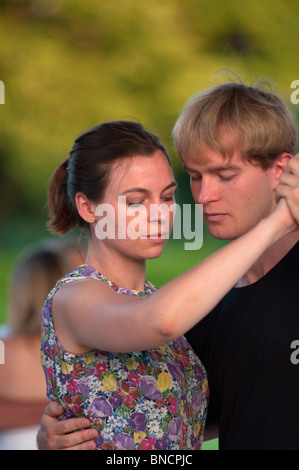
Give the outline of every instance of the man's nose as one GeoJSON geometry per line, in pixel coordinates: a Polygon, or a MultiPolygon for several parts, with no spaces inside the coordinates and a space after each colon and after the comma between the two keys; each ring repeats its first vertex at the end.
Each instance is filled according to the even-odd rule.
{"type": "Polygon", "coordinates": [[[197,196],[197,203],[206,205],[207,204],[215,201],[219,198],[217,186],[213,180],[212,178],[207,178],[203,177],[200,184],[199,189],[197,196]]]}

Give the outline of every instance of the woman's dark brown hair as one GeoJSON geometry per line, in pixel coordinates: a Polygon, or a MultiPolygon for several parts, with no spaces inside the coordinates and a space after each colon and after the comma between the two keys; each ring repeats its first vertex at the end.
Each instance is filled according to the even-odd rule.
{"type": "Polygon", "coordinates": [[[78,192],[83,193],[91,201],[99,203],[103,197],[109,181],[110,170],[113,162],[136,155],[151,155],[160,149],[169,161],[168,153],[157,136],[149,132],[139,123],[128,121],[112,121],[96,126],[79,136],[76,140],[68,158],[61,163],[55,170],[51,178],[48,189],[48,206],[50,218],[48,226],[54,233],[64,234],[76,227],[86,228],[90,225],[82,219],[78,214],[75,202],[75,197],[78,192]]]}

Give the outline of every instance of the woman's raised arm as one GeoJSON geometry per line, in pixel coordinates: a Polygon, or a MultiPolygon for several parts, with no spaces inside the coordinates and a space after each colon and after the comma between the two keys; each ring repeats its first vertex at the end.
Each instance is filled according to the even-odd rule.
{"type": "Polygon", "coordinates": [[[119,295],[102,282],[90,279],[72,282],[62,287],[54,297],[53,314],[56,331],[62,345],[74,353],[82,353],[96,349],[114,352],[127,352],[150,349],[166,343],[183,334],[208,314],[263,253],[270,246],[281,237],[296,228],[296,224],[289,211],[285,201],[281,200],[273,213],[261,221],[250,231],[213,254],[208,258],[168,283],[146,299],[119,295]]]}

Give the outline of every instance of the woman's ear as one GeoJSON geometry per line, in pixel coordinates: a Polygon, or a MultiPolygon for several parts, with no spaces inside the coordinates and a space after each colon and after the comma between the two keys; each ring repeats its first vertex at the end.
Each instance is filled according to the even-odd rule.
{"type": "Polygon", "coordinates": [[[292,154],[285,152],[284,152],[276,159],[274,163],[273,168],[275,172],[274,177],[274,188],[272,189],[276,189],[279,183],[280,178],[286,167],[290,159],[293,158],[292,154]]]}
{"type": "Polygon", "coordinates": [[[87,198],[85,194],[78,192],[75,197],[75,201],[77,208],[79,214],[82,219],[88,223],[92,223],[95,221],[94,208],[94,204],[87,198]]]}

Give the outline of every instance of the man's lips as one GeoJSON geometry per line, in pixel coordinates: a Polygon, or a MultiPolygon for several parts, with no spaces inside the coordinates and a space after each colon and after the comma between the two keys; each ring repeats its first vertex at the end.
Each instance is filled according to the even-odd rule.
{"type": "Polygon", "coordinates": [[[204,216],[208,221],[212,221],[217,222],[223,220],[227,215],[226,213],[218,212],[204,212],[204,216]]]}

